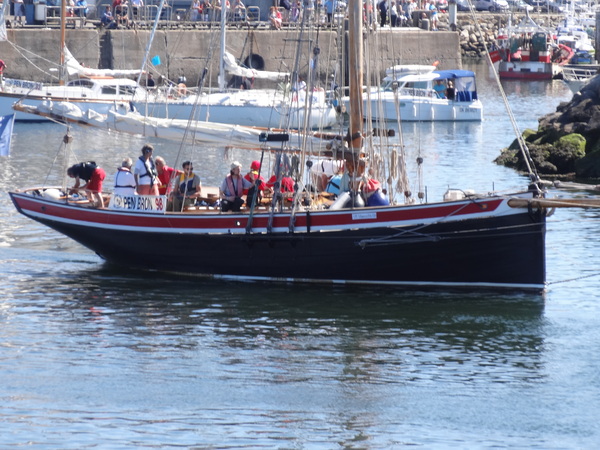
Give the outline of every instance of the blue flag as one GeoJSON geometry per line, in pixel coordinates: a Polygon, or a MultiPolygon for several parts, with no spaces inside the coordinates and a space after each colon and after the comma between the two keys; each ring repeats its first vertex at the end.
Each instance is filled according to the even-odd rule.
{"type": "Polygon", "coordinates": [[[10,152],[11,136],[12,136],[14,120],[14,114],[4,116],[0,116],[0,156],[9,156],[10,152]]]}
{"type": "Polygon", "coordinates": [[[159,56],[157,55],[151,59],[152,64],[155,66],[157,66],[161,64],[161,60],[159,56]]]}

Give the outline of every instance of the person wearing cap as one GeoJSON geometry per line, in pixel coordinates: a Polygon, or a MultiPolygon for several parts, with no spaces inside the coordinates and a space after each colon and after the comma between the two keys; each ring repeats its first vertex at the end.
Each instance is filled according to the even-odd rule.
{"type": "Polygon", "coordinates": [[[257,179],[259,180],[258,185],[258,194],[257,203],[262,198],[262,194],[265,190],[270,191],[265,182],[264,178],[259,174],[261,166],[260,161],[253,161],[250,167],[250,171],[243,177],[248,181],[252,183],[253,187],[249,189],[244,189],[244,195],[246,195],[248,205],[252,200],[253,194],[257,179]]]}
{"type": "Polygon", "coordinates": [[[157,196],[159,195],[157,174],[155,165],[152,158],[153,146],[149,144],[145,144],[141,150],[142,155],[136,161],[133,172],[136,180],[137,188],[138,195],[153,195],[157,196]]]}
{"type": "Polygon", "coordinates": [[[118,168],[115,176],[114,185],[114,194],[122,196],[131,196],[136,195],[136,181],[134,176],[131,171],[131,167],[133,163],[131,158],[125,158],[122,162],[121,167],[118,168]]]}
{"type": "Polygon", "coordinates": [[[220,188],[221,208],[222,212],[230,211],[239,212],[244,202],[243,195],[244,189],[248,189],[253,186],[252,182],[244,178],[241,174],[241,165],[238,161],[234,161],[230,167],[230,173],[225,178],[220,188]]]}

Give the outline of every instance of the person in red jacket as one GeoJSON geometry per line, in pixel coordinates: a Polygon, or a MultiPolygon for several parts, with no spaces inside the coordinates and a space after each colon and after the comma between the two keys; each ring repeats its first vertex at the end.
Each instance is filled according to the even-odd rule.
{"type": "Polygon", "coordinates": [[[176,177],[182,173],[182,172],[166,165],[164,158],[158,155],[154,160],[155,165],[157,172],[159,183],[159,195],[167,195],[171,192],[172,188],[172,180],[176,177]]]}

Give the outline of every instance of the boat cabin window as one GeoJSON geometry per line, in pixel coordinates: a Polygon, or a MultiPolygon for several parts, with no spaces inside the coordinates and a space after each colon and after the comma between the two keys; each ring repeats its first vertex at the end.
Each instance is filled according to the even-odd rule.
{"type": "Polygon", "coordinates": [[[67,83],[67,86],[80,87],[93,88],[94,84],[91,80],[83,79],[76,79],[78,80],[73,80],[67,83]]]}
{"type": "MultiPolygon", "coordinates": [[[[427,81],[422,81],[418,82],[411,82],[399,83],[399,89],[403,89],[416,90],[421,89],[425,90],[426,89],[430,89],[429,82],[427,81]]],[[[394,80],[390,80],[385,83],[381,88],[385,91],[392,91],[394,80]]]]}
{"type": "Polygon", "coordinates": [[[127,95],[132,95],[135,93],[136,87],[127,85],[128,86],[120,86],[119,89],[120,94],[127,95]]]}
{"type": "Polygon", "coordinates": [[[102,86],[102,94],[111,95],[133,95],[135,91],[135,86],[124,86],[112,85],[102,86]]]}
{"type": "Polygon", "coordinates": [[[117,93],[117,86],[103,86],[102,89],[102,94],[109,95],[116,95],[117,93]]]}

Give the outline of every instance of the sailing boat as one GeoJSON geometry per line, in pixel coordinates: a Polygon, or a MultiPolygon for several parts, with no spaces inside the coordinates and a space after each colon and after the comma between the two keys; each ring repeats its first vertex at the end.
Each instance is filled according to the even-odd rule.
{"type": "Polygon", "coordinates": [[[191,116],[210,122],[248,126],[305,129],[318,129],[334,127],[339,121],[339,115],[336,108],[328,98],[324,90],[315,90],[309,93],[304,89],[296,93],[284,87],[291,77],[289,73],[256,70],[239,66],[231,54],[226,51],[222,57],[225,62],[225,70],[234,77],[249,79],[266,79],[280,82],[281,89],[229,89],[222,85],[218,92],[203,93],[194,93],[180,98],[149,101],[134,100],[132,104],[138,110],[151,117],[187,120],[191,116]]]}
{"type": "MultiPolygon", "coordinates": [[[[345,166],[368,164],[370,169],[390,169],[379,193],[385,197],[377,202],[361,203],[356,179],[351,179],[351,189],[332,202],[324,193],[308,188],[308,174],[312,161],[306,153],[293,153],[298,163],[293,171],[276,170],[275,195],[265,204],[256,197],[246,198],[247,207],[238,212],[223,212],[207,205],[174,212],[166,211],[166,197],[140,196],[125,198],[112,194],[108,208],[99,209],[72,198],[59,188],[36,187],[20,192],[10,192],[10,197],[19,212],[71,238],[92,250],[107,261],[127,267],[194,274],[216,278],[302,282],[414,286],[423,287],[478,287],[543,290],[545,281],[545,225],[547,212],[539,179],[532,170],[530,188],[510,195],[478,194],[450,189],[441,200],[429,203],[421,193],[416,200],[409,191],[398,187],[405,176],[403,151],[390,151],[390,160],[386,163],[363,128],[362,102],[363,66],[362,2],[351,0],[349,7],[350,122],[346,147],[332,159],[345,158],[345,166]],[[286,200],[277,192],[284,176],[293,177],[295,192],[286,200]],[[193,254],[194,258],[181,258],[182,254],[193,254]]],[[[262,150],[276,152],[279,169],[288,154],[285,146],[286,135],[279,135],[267,140],[262,150]]]]}
{"type": "MultiPolygon", "coordinates": [[[[92,111],[102,114],[106,114],[117,104],[128,105],[130,101],[147,102],[149,94],[139,83],[127,77],[139,75],[142,70],[85,70],[80,66],[65,45],[65,20],[61,20],[60,37],[60,81],[59,85],[47,85],[37,82],[25,80],[18,80],[5,77],[0,88],[0,115],[6,115],[13,114],[13,104],[20,100],[29,106],[36,106],[50,99],[57,102],[68,101],[78,105],[79,109],[92,111]],[[73,74],[77,72],[84,74],[85,78],[78,78],[65,83],[66,73],[73,74]]],[[[36,121],[40,118],[32,115],[16,112],[15,121],[36,121]]],[[[4,2],[0,16],[0,23],[4,26],[5,9],[8,2],[4,2]]],[[[65,0],[61,4],[61,17],[64,18],[66,14],[65,0]]],[[[7,40],[6,33],[0,32],[0,39],[7,40]]]]}
{"type": "MultiPolygon", "coordinates": [[[[327,96],[325,90],[312,86],[297,87],[297,74],[259,70],[240,66],[231,53],[226,51],[226,14],[220,14],[221,20],[219,33],[220,39],[218,86],[218,92],[198,92],[176,99],[160,102],[156,101],[144,103],[133,101],[135,108],[147,115],[158,118],[187,119],[191,117],[210,122],[248,126],[303,129],[320,129],[334,127],[339,121],[339,115],[336,107],[327,96]],[[226,84],[225,79],[227,73],[235,80],[252,80],[257,79],[270,80],[278,87],[270,89],[249,89],[250,83],[244,89],[239,82],[234,84],[231,89],[226,84]]],[[[214,14],[218,11],[213,9],[210,14],[214,14]]],[[[300,38],[297,46],[301,45],[300,38]]],[[[303,21],[309,20],[306,16],[303,21]]]]}

